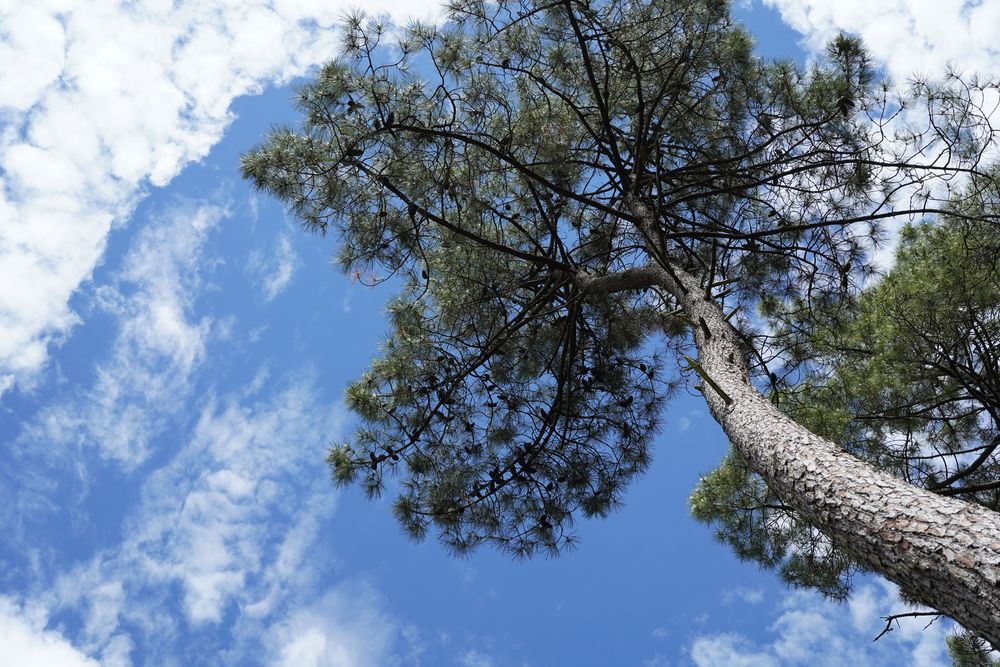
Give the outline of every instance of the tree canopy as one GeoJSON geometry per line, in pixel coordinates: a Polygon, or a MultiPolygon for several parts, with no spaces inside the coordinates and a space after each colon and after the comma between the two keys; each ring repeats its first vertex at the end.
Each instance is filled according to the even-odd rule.
{"type": "MultiPolygon", "coordinates": [[[[784,411],[812,431],[832,439],[874,465],[933,492],[1000,510],[1000,464],[998,460],[1000,395],[1000,227],[986,220],[997,207],[995,185],[978,188],[975,199],[965,200],[954,216],[946,214],[902,229],[891,272],[860,293],[844,296],[824,309],[801,310],[798,303],[784,304],[785,321],[775,330],[771,341],[788,361],[783,370],[796,378],[773,389],[784,411]]],[[[694,517],[717,526],[717,535],[742,557],[777,570],[792,584],[816,588],[837,599],[847,595],[857,564],[778,498],[735,451],[719,467],[704,478],[690,500],[694,517]]]]}
{"type": "MultiPolygon", "coordinates": [[[[961,497],[997,510],[1000,482],[995,454],[997,446],[997,395],[995,391],[1000,298],[997,260],[1000,238],[994,225],[946,217],[942,221],[904,227],[892,272],[864,293],[838,301],[832,310],[803,322],[795,312],[788,327],[773,336],[784,343],[783,352],[799,360],[803,381],[781,386],[774,395],[785,411],[812,431],[827,436],[864,459],[907,480],[941,494],[961,497]]],[[[792,552],[785,571],[793,580],[806,569],[815,576],[824,562],[840,573],[824,588],[832,594],[847,587],[833,582],[848,574],[849,559],[822,556],[804,546],[811,541],[793,518],[734,454],[705,480],[691,499],[696,517],[720,523],[720,536],[748,557],[770,566],[782,554],[792,552]],[[807,569],[800,561],[806,557],[811,562],[807,569]]]]}
{"type": "MultiPolygon", "coordinates": [[[[517,555],[558,551],[571,543],[574,515],[605,515],[622,501],[627,484],[648,466],[663,404],[682,381],[697,383],[716,415],[753,398],[723,383],[719,364],[733,366],[736,379],[802,408],[788,412],[810,427],[806,396],[847,390],[885,393],[845,368],[831,382],[817,383],[811,374],[838,349],[814,324],[879,306],[877,293],[850,306],[852,293],[871,276],[870,251],[882,241],[884,222],[949,211],[958,220],[996,216],[972,208],[991,179],[977,167],[994,134],[981,109],[985,86],[953,77],[899,94],[879,78],[859,40],[844,35],[831,42],[825,60],[807,69],[755,57],[750,35],[732,20],[723,0],[453,2],[445,26],[413,25],[393,44],[386,25],[354,16],[344,31],[345,53],[300,90],[301,128],[279,128],[243,158],[244,176],[288,205],[308,229],[338,235],[341,267],[360,280],[399,287],[389,309],[391,333],[369,371],[347,390],[348,404],[364,421],[350,442],[334,445],[329,457],[335,480],[381,494],[389,476],[402,477],[394,513],[415,538],[434,530],[446,546],[463,553],[485,542],[517,555]],[[951,180],[971,177],[975,186],[953,190],[951,180]],[[725,343],[716,360],[706,346],[725,343]]],[[[891,336],[884,321],[853,335],[887,339],[881,379],[935,414],[955,415],[949,431],[933,436],[954,456],[977,419],[960,400],[935,403],[933,383],[916,388],[893,362],[912,344],[891,336]]],[[[912,468],[883,446],[878,463],[916,484],[981,485],[993,462],[950,480],[929,461],[912,468]]],[[[829,432],[855,453],[897,426],[854,429],[832,415],[829,432]]],[[[759,530],[748,555],[779,562],[789,543],[759,530]]],[[[735,458],[722,471],[735,477],[721,486],[767,495],[735,458]]],[[[711,491],[712,509],[697,513],[717,519],[727,492],[711,491]]],[[[918,298],[920,284],[900,278],[884,282],[918,298]]],[[[809,570],[787,560],[789,577],[808,583],[809,570]]],[[[918,253],[920,231],[911,231],[903,251],[918,253]]],[[[819,586],[839,591],[839,568],[819,586]]],[[[808,509],[800,520],[810,528],[822,518],[808,509]]],[[[928,432],[915,407],[907,423],[928,432]]],[[[970,390],[957,377],[949,385],[958,396],[970,390]]],[[[940,327],[952,328],[942,305],[940,327]]],[[[919,306],[903,302],[900,317],[919,306]]]]}

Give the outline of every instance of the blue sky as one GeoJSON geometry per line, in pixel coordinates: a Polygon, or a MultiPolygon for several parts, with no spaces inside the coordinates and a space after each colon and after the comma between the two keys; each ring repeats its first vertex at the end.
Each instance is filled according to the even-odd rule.
{"type": "MultiPolygon", "coordinates": [[[[275,202],[252,193],[237,175],[238,157],[276,123],[294,123],[291,83],[335,52],[337,2],[138,2],[54,0],[0,5],[0,114],[0,497],[9,510],[0,515],[0,665],[454,665],[465,667],[576,665],[677,666],[839,664],[944,664],[943,624],[910,623],[872,645],[881,615],[901,609],[892,587],[874,579],[859,580],[855,597],[842,606],[784,588],[770,575],[738,561],[687,515],[686,500],[696,481],[722,458],[726,442],[696,397],[683,396],[670,405],[651,471],[630,489],[625,508],[609,518],[579,524],[580,548],[557,559],[513,562],[488,550],[455,560],[432,540],[418,545],[401,536],[385,502],[368,503],[356,490],[334,491],[322,459],[329,441],[350,433],[354,420],[341,404],[343,387],[366,367],[385,331],[382,305],[390,293],[353,283],[329,266],[336,239],[305,235],[275,202]]],[[[738,6],[766,55],[804,59],[839,27],[864,34],[894,77],[951,64],[995,72],[997,55],[982,25],[997,25],[1000,3],[889,2],[873,16],[867,3],[771,0],[738,6]]],[[[404,17],[434,14],[434,6],[369,5],[404,17]]]]}

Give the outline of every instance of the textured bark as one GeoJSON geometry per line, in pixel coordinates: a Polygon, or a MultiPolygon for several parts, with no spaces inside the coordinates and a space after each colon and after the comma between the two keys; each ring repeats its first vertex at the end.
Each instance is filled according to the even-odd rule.
{"type": "Polygon", "coordinates": [[[916,598],[990,641],[996,647],[1000,646],[1000,513],[920,489],[877,469],[790,420],[750,384],[741,340],[715,303],[705,298],[705,291],[693,277],[674,267],[670,272],[656,267],[641,267],[613,276],[580,279],[582,288],[597,293],[658,284],[672,294],[691,321],[701,369],[712,381],[701,383],[708,407],[740,454],[782,499],[856,559],[861,565],[889,579],[916,598]]]}

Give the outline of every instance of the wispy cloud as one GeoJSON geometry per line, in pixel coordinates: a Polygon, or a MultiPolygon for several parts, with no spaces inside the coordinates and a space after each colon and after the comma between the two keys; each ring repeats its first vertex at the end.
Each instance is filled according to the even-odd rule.
{"type": "Polygon", "coordinates": [[[155,474],[148,483],[123,555],[144,563],[150,583],[182,585],[184,611],[190,623],[217,622],[229,604],[260,605],[274,586],[288,585],[297,575],[302,556],[302,544],[315,536],[314,512],[330,509],[332,497],[321,469],[324,439],[337,433],[339,416],[317,405],[307,386],[293,385],[265,402],[243,405],[230,399],[226,404],[207,406],[188,445],[170,465],[155,474]],[[323,492],[327,502],[310,506],[310,492],[323,492]]]}
{"type": "Polygon", "coordinates": [[[368,585],[353,583],[334,588],[312,604],[292,611],[282,620],[268,630],[272,666],[281,667],[375,667],[398,662],[394,660],[400,639],[398,622],[381,610],[383,605],[377,593],[368,585]]]}
{"type": "Polygon", "coordinates": [[[97,307],[113,317],[116,330],[108,355],[94,366],[94,384],[64,400],[50,403],[26,430],[22,440],[30,443],[43,442],[63,452],[70,445],[96,449],[103,458],[129,469],[144,461],[150,453],[150,442],[183,407],[191,392],[192,376],[202,363],[213,325],[211,319],[195,315],[195,305],[204,280],[204,245],[212,229],[227,213],[221,205],[182,203],[172,206],[141,231],[110,284],[96,288],[97,307]]]}
{"type": "MultiPolygon", "coordinates": [[[[108,352],[96,361],[92,385],[58,392],[19,438],[20,451],[55,450],[85,477],[95,455],[130,469],[155,459],[163,462],[139,483],[137,505],[126,514],[119,543],[101,543],[89,559],[67,571],[49,557],[32,580],[38,608],[75,621],[68,636],[80,652],[111,666],[204,659],[198,641],[225,641],[228,651],[218,660],[238,665],[267,653],[275,663],[385,665],[390,652],[396,664],[417,664],[417,645],[410,628],[387,617],[373,591],[335,580],[312,549],[336,503],[322,459],[327,441],[342,431],[343,412],[337,403],[323,400],[308,370],[273,378],[264,366],[246,386],[222,394],[197,381],[212,344],[227,328],[201,313],[216,261],[209,240],[228,209],[209,202],[173,205],[142,229],[107,284],[94,289],[93,306],[111,317],[113,335],[108,352]]],[[[47,511],[62,511],[77,500],[56,494],[64,487],[27,465],[12,483],[37,487],[31,497],[47,511]]],[[[20,514],[30,509],[21,501],[20,514]]]]}
{"type": "Polygon", "coordinates": [[[890,667],[900,664],[929,667],[947,664],[945,638],[951,624],[940,620],[926,629],[927,619],[903,619],[898,628],[875,643],[871,641],[884,625],[880,616],[909,610],[900,600],[894,587],[880,580],[875,583],[861,585],[847,604],[841,604],[825,600],[815,593],[799,591],[790,593],[780,605],[777,617],[771,625],[767,639],[756,641],[736,633],[724,632],[700,635],[690,644],[690,657],[698,667],[768,667],[793,664],[829,665],[859,664],[890,667]]]}
{"type": "Polygon", "coordinates": [[[283,234],[278,238],[273,247],[263,250],[254,251],[251,255],[247,267],[248,272],[259,287],[265,301],[272,301],[279,293],[285,289],[291,280],[297,263],[297,257],[287,234],[283,234]]]}
{"type": "Polygon", "coordinates": [[[728,606],[738,602],[752,605],[761,603],[764,598],[764,594],[762,590],[742,587],[738,587],[725,591],[722,596],[722,605],[728,606]]]}
{"type": "MultiPolygon", "coordinates": [[[[7,4],[0,12],[4,26],[0,44],[0,202],[0,393],[18,382],[30,381],[46,362],[48,344],[62,340],[80,319],[69,307],[69,298],[100,260],[112,226],[124,222],[146,189],[168,183],[184,166],[205,156],[233,118],[228,106],[237,96],[259,92],[265,85],[284,82],[334,55],[338,36],[330,27],[352,3],[320,0],[197,0],[129,2],[98,0],[75,4],[54,0],[7,4]]],[[[381,0],[365,3],[369,12],[385,12],[401,20],[407,15],[436,13],[438,2],[402,3],[381,0]]]]}
{"type": "Polygon", "coordinates": [[[487,654],[475,649],[471,649],[462,654],[457,663],[463,667],[493,667],[495,663],[492,658],[487,654]]]}
{"type": "Polygon", "coordinates": [[[228,661],[235,664],[266,649],[277,664],[322,665],[384,665],[388,654],[407,644],[403,624],[388,619],[372,589],[346,581],[330,587],[329,572],[314,564],[317,559],[313,549],[322,524],[332,516],[335,498],[322,463],[326,439],[342,431],[342,410],[320,405],[310,381],[269,379],[244,392],[207,402],[190,437],[174,458],[145,482],[139,504],[124,524],[122,543],[99,551],[89,562],[61,576],[47,601],[52,608],[81,617],[84,629],[79,643],[95,655],[124,636],[147,654],[181,659],[199,650],[190,637],[209,627],[213,636],[227,636],[228,661]]]}

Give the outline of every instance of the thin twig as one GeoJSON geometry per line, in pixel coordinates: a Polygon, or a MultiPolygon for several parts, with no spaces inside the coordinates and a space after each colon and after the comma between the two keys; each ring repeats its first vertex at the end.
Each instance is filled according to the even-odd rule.
{"type": "Polygon", "coordinates": [[[938,612],[932,611],[927,612],[912,612],[888,615],[882,617],[886,622],[886,626],[873,640],[873,642],[877,641],[885,635],[893,630],[892,624],[895,622],[898,627],[898,619],[906,617],[913,617],[934,616],[924,629],[926,629],[942,615],[938,612]]]}

